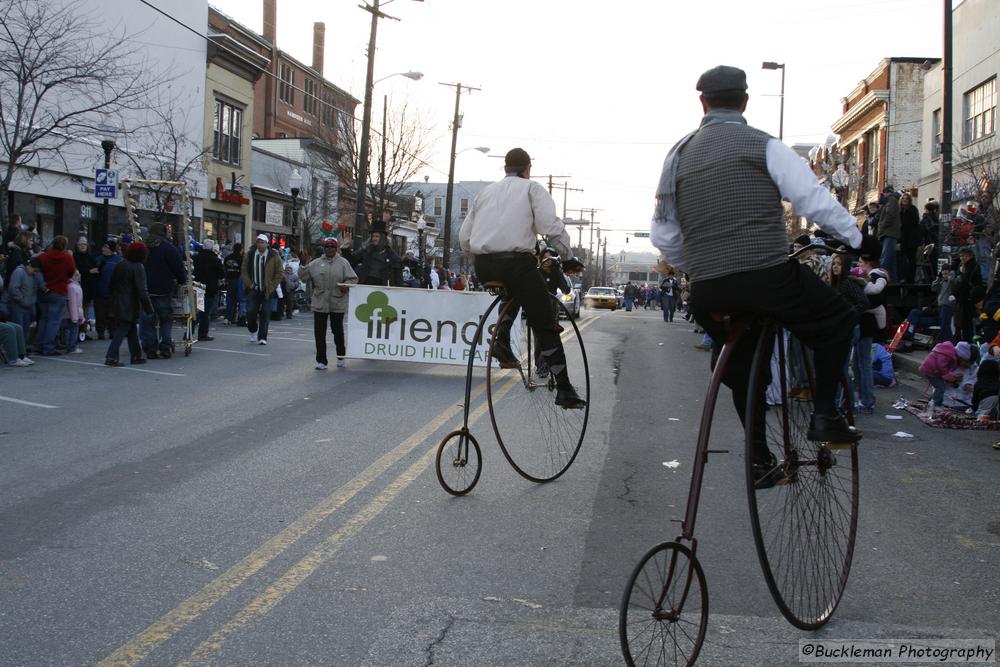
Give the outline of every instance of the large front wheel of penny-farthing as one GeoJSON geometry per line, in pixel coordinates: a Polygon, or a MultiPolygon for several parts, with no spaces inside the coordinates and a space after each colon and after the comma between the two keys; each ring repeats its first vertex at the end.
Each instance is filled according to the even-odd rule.
{"type": "Polygon", "coordinates": [[[767,325],[757,343],[750,374],[746,430],[746,470],[752,531],[765,579],[779,610],[792,625],[808,631],[824,625],[832,616],[846,587],[854,550],[858,509],[858,468],[857,445],[815,442],[806,439],[816,386],[811,357],[800,343],[779,328],[767,325]],[[762,480],[760,469],[754,470],[754,458],[762,459],[761,450],[755,454],[754,439],[765,444],[773,465],[762,480]]]}
{"type": "MultiPolygon", "coordinates": [[[[491,337],[487,362],[487,399],[492,425],[502,452],[514,469],[525,478],[535,482],[548,482],[561,476],[572,464],[582,444],[589,416],[590,386],[588,362],[579,328],[560,303],[553,297],[553,302],[567,316],[560,335],[565,352],[569,378],[578,393],[588,404],[581,409],[564,409],[556,404],[556,380],[540,361],[534,335],[521,313],[514,320],[511,333],[511,346],[518,367],[502,370],[495,358],[497,335],[491,337]]],[[[513,302],[509,302],[501,311],[498,322],[503,322],[511,313],[513,302]]]]}
{"type": "Polygon", "coordinates": [[[475,486],[479,479],[482,467],[481,453],[477,440],[466,430],[460,429],[447,434],[438,447],[436,459],[436,470],[439,481],[443,488],[449,493],[456,496],[468,493],[475,486]]]}
{"type": "Polygon", "coordinates": [[[619,633],[621,649],[627,665],[694,665],[704,641],[708,619],[708,594],[704,573],[697,559],[686,546],[676,542],[661,543],[649,551],[636,566],[627,585],[619,610],[619,633]]]}

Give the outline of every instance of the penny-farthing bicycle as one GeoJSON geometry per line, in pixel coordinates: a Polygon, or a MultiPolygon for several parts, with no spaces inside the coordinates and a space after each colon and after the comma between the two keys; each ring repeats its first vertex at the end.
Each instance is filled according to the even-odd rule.
{"type": "Polygon", "coordinates": [[[479,443],[469,430],[474,364],[489,316],[499,307],[498,323],[512,319],[511,348],[519,363],[516,368],[501,369],[494,357],[494,348],[497,338],[496,326],[491,327],[486,355],[486,398],[492,427],[501,451],[514,469],[526,479],[539,483],[555,480],[566,472],[576,458],[584,438],[589,415],[590,381],[586,352],[578,326],[562,303],[552,294],[554,308],[566,318],[560,334],[565,352],[571,381],[587,404],[583,409],[564,409],[555,404],[556,385],[554,376],[541,367],[534,335],[515,302],[507,299],[504,284],[486,282],[485,287],[496,296],[482,316],[469,351],[462,427],[447,434],[439,445],[436,460],[437,476],[443,488],[452,495],[463,495],[471,491],[478,481],[482,470],[482,458],[479,443]]]}
{"type": "MultiPolygon", "coordinates": [[[[697,540],[693,535],[707,454],[720,450],[708,450],[712,420],[720,386],[735,346],[753,330],[759,330],[750,372],[745,428],[746,474],[751,523],[756,549],[768,588],[783,616],[798,629],[815,630],[830,621],[846,586],[854,550],[858,509],[858,464],[856,444],[816,442],[807,439],[815,380],[810,354],[776,323],[753,317],[724,316],[729,333],[710,379],[702,414],[686,510],[679,537],[651,548],[633,569],[620,606],[619,633],[622,652],[628,665],[694,665],[704,641],[708,620],[708,594],[705,575],[697,557],[697,540]],[[765,443],[775,462],[763,478],[753,464],[754,435],[765,443]]],[[[841,406],[849,422],[853,423],[849,400],[841,406]]]]}

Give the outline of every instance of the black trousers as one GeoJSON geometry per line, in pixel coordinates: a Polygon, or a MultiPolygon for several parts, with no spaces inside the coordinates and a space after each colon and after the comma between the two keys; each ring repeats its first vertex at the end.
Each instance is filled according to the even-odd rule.
{"type": "MultiPolygon", "coordinates": [[[[815,382],[814,406],[818,413],[832,416],[836,414],[836,392],[850,348],[853,330],[857,319],[847,302],[833,289],[821,281],[811,270],[795,261],[791,260],[773,267],[729,275],[691,284],[689,308],[697,321],[713,339],[715,350],[720,350],[727,336],[725,325],[714,318],[713,314],[756,314],[778,322],[814,352],[815,382]]],[[[734,406],[741,420],[745,423],[750,368],[761,327],[758,323],[741,340],[734,352],[723,381],[732,391],[734,406]]]]}
{"type": "Polygon", "coordinates": [[[345,312],[338,313],[314,312],[314,332],[316,351],[316,362],[328,365],[326,338],[326,330],[328,318],[334,338],[336,353],[338,358],[343,358],[346,354],[344,327],[345,312]]]}
{"type": "Polygon", "coordinates": [[[551,298],[534,256],[526,253],[498,253],[476,256],[475,262],[476,274],[480,282],[503,281],[506,286],[506,297],[501,303],[501,312],[510,300],[515,304],[508,310],[505,318],[498,323],[498,340],[509,344],[511,326],[523,307],[527,320],[536,338],[541,357],[559,382],[569,382],[565,355],[559,335],[562,330],[554,316],[551,298]]]}
{"type": "Polygon", "coordinates": [[[247,325],[248,331],[252,334],[256,333],[259,339],[267,340],[268,327],[271,315],[271,297],[258,290],[252,289],[247,292],[247,325]]]}

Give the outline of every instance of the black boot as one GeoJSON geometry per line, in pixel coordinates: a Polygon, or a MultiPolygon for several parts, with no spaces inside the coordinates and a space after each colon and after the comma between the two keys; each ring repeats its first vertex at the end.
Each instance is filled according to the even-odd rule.
{"type": "Polygon", "coordinates": [[[520,362],[511,350],[509,342],[498,339],[493,346],[493,357],[499,364],[501,368],[506,369],[519,368],[520,362]]]}
{"type": "Polygon", "coordinates": [[[810,424],[806,437],[811,441],[841,443],[857,443],[861,438],[861,433],[847,423],[846,419],[839,415],[831,417],[814,412],[811,417],[810,424]]]}
{"type": "Polygon", "coordinates": [[[769,452],[766,460],[755,460],[753,464],[753,470],[754,488],[758,490],[770,488],[783,481],[786,477],[783,466],[779,464],[775,455],[769,452]]]}
{"type": "Polygon", "coordinates": [[[568,382],[564,382],[557,385],[556,392],[555,404],[565,409],[581,409],[586,407],[587,403],[583,398],[578,395],[574,387],[568,382]]]}

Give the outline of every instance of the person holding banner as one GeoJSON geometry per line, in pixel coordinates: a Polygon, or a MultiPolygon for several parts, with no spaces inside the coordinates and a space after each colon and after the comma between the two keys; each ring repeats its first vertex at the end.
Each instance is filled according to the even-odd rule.
{"type": "Polygon", "coordinates": [[[335,238],[329,237],[323,240],[323,256],[310,262],[307,257],[303,257],[298,272],[298,278],[311,287],[311,307],[314,317],[314,331],[316,350],[316,370],[326,370],[328,366],[326,347],[326,328],[328,319],[334,338],[338,367],[346,367],[346,348],[344,330],[344,319],[348,304],[348,290],[340,285],[346,283],[358,283],[358,277],[348,261],[338,254],[339,244],[335,238]]]}
{"type": "Polygon", "coordinates": [[[510,347],[510,328],[522,307],[539,344],[542,358],[555,378],[557,386],[555,403],[566,409],[582,409],[587,402],[578,395],[569,378],[565,354],[559,334],[561,330],[551,308],[551,299],[536,259],[536,235],[543,235],[564,258],[572,258],[569,235],[556,213],[555,202],[545,188],[530,179],[531,161],[529,154],[521,148],[514,148],[505,155],[505,178],[484,188],[475,199],[460,230],[460,244],[463,251],[474,254],[476,274],[481,282],[502,281],[506,288],[505,307],[507,300],[513,300],[514,307],[504,310],[508,317],[498,323],[494,355],[502,368],[517,368],[519,364],[510,347]]]}

